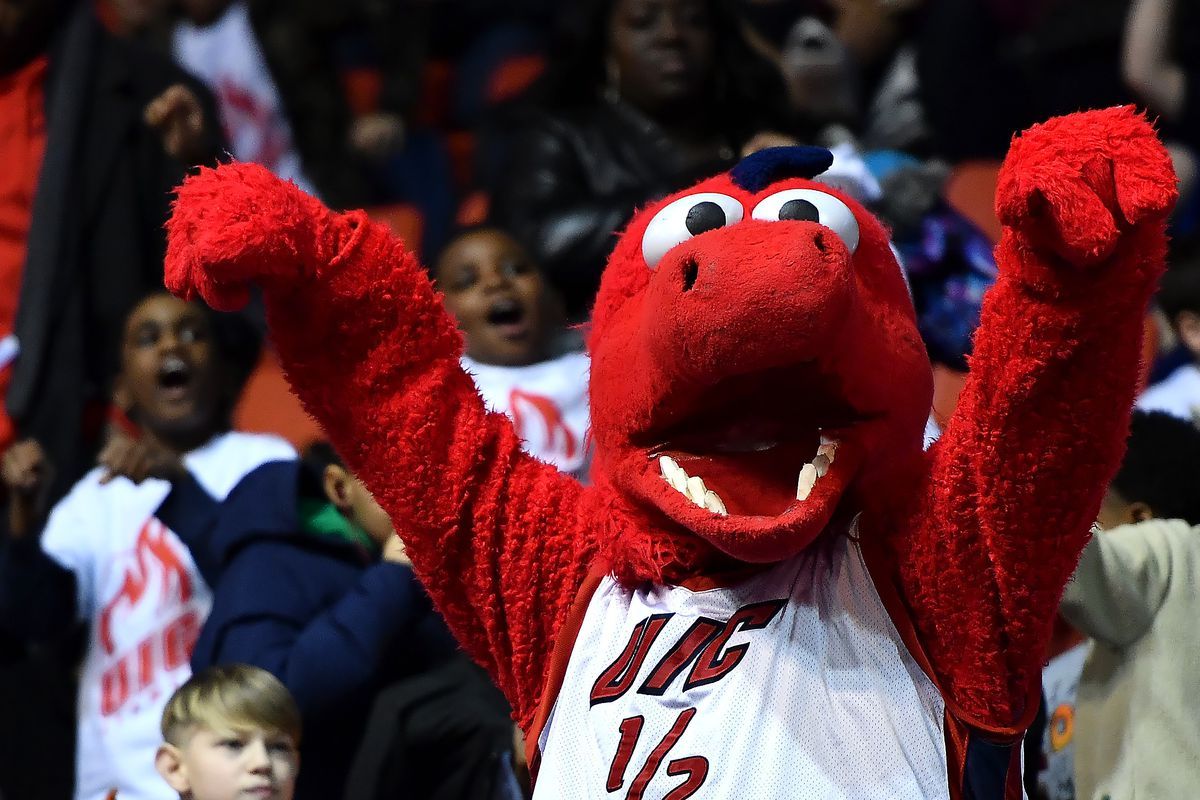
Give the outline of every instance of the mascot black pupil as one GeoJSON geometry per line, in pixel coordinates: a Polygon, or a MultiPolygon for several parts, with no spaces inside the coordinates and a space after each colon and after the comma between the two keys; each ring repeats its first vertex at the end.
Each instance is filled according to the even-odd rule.
{"type": "Polygon", "coordinates": [[[689,210],[685,223],[688,230],[693,236],[722,227],[726,224],[726,216],[724,211],[717,203],[706,201],[697,204],[689,210]]]}
{"type": "Polygon", "coordinates": [[[819,222],[819,212],[816,206],[808,200],[800,199],[791,199],[780,208],[778,219],[782,221],[788,220],[793,221],[806,221],[819,222]]]}

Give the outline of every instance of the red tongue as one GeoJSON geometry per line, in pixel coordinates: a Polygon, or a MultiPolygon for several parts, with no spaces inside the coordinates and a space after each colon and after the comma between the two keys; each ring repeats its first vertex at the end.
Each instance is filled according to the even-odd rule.
{"type": "Polygon", "coordinates": [[[816,452],[804,454],[802,445],[784,444],[766,450],[732,454],[723,453],[703,455],[667,452],[690,476],[700,476],[707,487],[719,495],[730,514],[742,516],[781,516],[795,501],[796,483],[800,469],[816,452]]]}

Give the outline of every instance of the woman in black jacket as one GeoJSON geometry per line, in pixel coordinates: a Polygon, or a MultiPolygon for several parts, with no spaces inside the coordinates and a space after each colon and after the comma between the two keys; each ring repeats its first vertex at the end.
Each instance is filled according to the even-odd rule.
{"type": "Polygon", "coordinates": [[[786,129],[783,83],[777,69],[751,49],[742,34],[742,24],[724,0],[598,0],[583,4],[568,21],[560,42],[564,54],[548,72],[541,112],[532,116],[514,138],[492,201],[492,215],[527,241],[564,297],[572,319],[583,319],[589,310],[616,231],[626,223],[636,207],[729,167],[744,151],[775,143],[793,143],[784,136],[765,132],[786,129]]]}

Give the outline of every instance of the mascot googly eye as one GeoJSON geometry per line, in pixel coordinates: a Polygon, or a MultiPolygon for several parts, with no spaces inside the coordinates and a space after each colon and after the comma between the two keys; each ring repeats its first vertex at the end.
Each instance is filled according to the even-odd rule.
{"type": "Polygon", "coordinates": [[[763,221],[805,221],[816,222],[834,231],[853,255],[859,243],[859,226],[852,212],[842,201],[827,193],[810,189],[789,189],[772,194],[759,202],[755,207],[751,215],[753,219],[763,221]]]}
{"type": "Polygon", "coordinates": [[[670,249],[693,237],[708,231],[735,224],[743,220],[744,210],[740,202],[732,197],[718,193],[698,193],[683,197],[671,203],[656,214],[647,227],[642,242],[642,253],[647,266],[653,270],[670,249]]]}

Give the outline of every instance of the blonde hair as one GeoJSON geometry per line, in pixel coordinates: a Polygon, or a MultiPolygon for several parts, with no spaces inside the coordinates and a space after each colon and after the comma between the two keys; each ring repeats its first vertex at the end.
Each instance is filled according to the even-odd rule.
{"type": "Polygon", "coordinates": [[[301,732],[301,720],[297,705],[285,686],[271,672],[242,663],[210,667],[193,676],[175,691],[165,706],[161,722],[163,740],[178,747],[193,728],[200,727],[215,731],[240,731],[250,729],[259,729],[286,734],[299,744],[301,732]]]}

